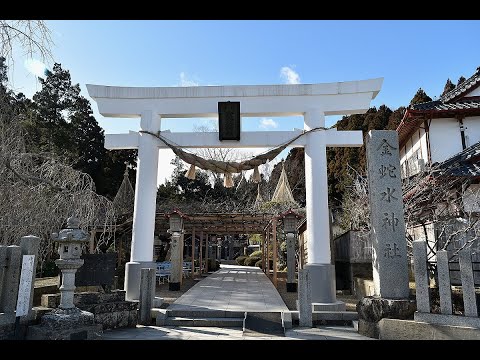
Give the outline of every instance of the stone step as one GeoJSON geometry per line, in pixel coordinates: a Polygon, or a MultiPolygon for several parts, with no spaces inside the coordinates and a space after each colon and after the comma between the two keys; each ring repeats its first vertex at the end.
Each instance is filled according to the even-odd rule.
{"type": "Polygon", "coordinates": [[[164,301],[164,299],[160,297],[154,297],[153,303],[153,307],[156,308],[161,308],[162,305],[164,301]]]}
{"type": "Polygon", "coordinates": [[[155,307],[151,309],[151,316],[154,320],[155,319],[160,316],[164,318],[166,318],[166,309],[156,308],[155,307]]]}
{"type": "Polygon", "coordinates": [[[175,326],[181,326],[204,327],[243,327],[244,318],[235,317],[216,317],[204,318],[182,317],[167,317],[164,322],[164,325],[175,326]]]}
{"type": "MultiPolygon", "coordinates": [[[[351,321],[358,320],[359,317],[357,312],[349,311],[313,311],[312,314],[312,320],[315,321],[340,321],[338,320],[345,321],[351,321]]],[[[292,319],[297,320],[299,319],[299,315],[298,311],[291,311],[292,319]]]]}
{"type": "Polygon", "coordinates": [[[282,322],[282,316],[281,312],[248,312],[245,320],[244,329],[244,333],[251,335],[261,334],[284,335],[284,330],[282,322]]]}
{"type": "Polygon", "coordinates": [[[191,309],[167,309],[167,317],[180,317],[203,318],[240,318],[244,319],[246,313],[242,311],[231,311],[225,310],[205,309],[200,310],[191,309]]]}

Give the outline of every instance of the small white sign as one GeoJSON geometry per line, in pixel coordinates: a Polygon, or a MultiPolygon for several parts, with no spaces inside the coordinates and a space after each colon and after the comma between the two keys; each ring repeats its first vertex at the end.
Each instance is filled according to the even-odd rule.
{"type": "Polygon", "coordinates": [[[16,317],[28,315],[29,311],[30,303],[30,297],[32,288],[33,272],[35,271],[34,266],[35,255],[25,255],[23,256],[20,280],[17,301],[16,313],[16,317]]]}

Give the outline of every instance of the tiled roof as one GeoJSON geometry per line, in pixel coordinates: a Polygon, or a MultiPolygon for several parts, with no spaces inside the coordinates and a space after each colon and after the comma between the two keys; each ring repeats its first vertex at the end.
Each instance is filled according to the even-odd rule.
{"type": "Polygon", "coordinates": [[[461,97],[466,93],[480,86],[480,66],[473,75],[468,79],[464,81],[455,88],[442,96],[437,100],[411,105],[407,108],[402,120],[396,130],[399,135],[399,140],[401,147],[407,141],[411,133],[417,129],[423,122],[424,117],[432,119],[446,117],[453,117],[461,114],[469,116],[480,114],[480,96],[470,97],[461,97]]]}
{"type": "Polygon", "coordinates": [[[440,97],[440,101],[447,102],[460,96],[461,96],[472,89],[472,87],[476,87],[480,85],[480,66],[473,75],[468,79],[464,81],[452,90],[440,97]]]}
{"type": "Polygon", "coordinates": [[[437,176],[471,177],[476,177],[480,176],[480,142],[478,142],[473,145],[467,148],[461,152],[453,156],[439,164],[434,168],[436,168],[435,172],[437,176]]]}
{"type": "Polygon", "coordinates": [[[468,98],[464,98],[457,101],[449,103],[444,102],[440,100],[416,104],[410,107],[413,111],[427,111],[432,110],[436,111],[449,110],[457,110],[476,109],[480,109],[480,98],[474,98],[470,99],[468,98]]]}

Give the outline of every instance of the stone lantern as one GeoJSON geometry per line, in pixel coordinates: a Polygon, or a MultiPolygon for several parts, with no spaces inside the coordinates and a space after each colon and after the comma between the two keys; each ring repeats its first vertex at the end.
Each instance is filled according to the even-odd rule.
{"type": "Polygon", "coordinates": [[[53,233],[51,237],[54,242],[58,243],[58,252],[61,258],[55,261],[55,262],[62,272],[61,299],[59,307],[46,314],[42,317],[39,325],[30,326],[28,330],[27,339],[44,340],[66,340],[70,339],[83,340],[97,339],[103,331],[101,324],[95,324],[94,314],[84,311],[74,306],[75,274],[78,269],[83,265],[84,260],[80,258],[82,251],[82,245],[88,241],[88,233],[79,228],[79,220],[73,217],[67,218],[67,227],[58,233],[53,233]]]}
{"type": "Polygon", "coordinates": [[[297,284],[295,281],[295,241],[297,230],[297,216],[294,212],[289,212],[284,215],[283,220],[283,229],[286,237],[287,251],[287,281],[286,285],[287,289],[287,292],[297,292],[297,284]]]}
{"type": "Polygon", "coordinates": [[[58,233],[53,233],[51,237],[58,245],[58,252],[61,258],[55,261],[55,263],[62,272],[62,284],[60,288],[61,297],[59,309],[71,309],[75,308],[73,301],[75,286],[75,272],[83,265],[84,260],[80,258],[82,251],[82,244],[88,242],[88,234],[86,231],[79,229],[79,220],[74,217],[67,218],[67,227],[58,233]]]}
{"type": "Polygon", "coordinates": [[[183,232],[183,219],[180,214],[179,214],[175,212],[171,214],[169,218],[169,223],[170,227],[168,232],[170,233],[179,232],[183,232]]]}
{"type": "MultiPolygon", "coordinates": [[[[169,279],[169,291],[176,291],[180,290],[180,286],[182,281],[183,265],[183,219],[181,215],[177,212],[172,212],[169,217],[169,228],[168,232],[171,233],[171,245],[170,249],[171,257],[171,269],[169,279]]],[[[192,265],[193,267],[193,260],[192,265]]]]}
{"type": "Polygon", "coordinates": [[[297,230],[297,216],[293,213],[288,213],[284,218],[283,220],[284,224],[284,231],[286,234],[291,233],[295,233],[297,230]]]}

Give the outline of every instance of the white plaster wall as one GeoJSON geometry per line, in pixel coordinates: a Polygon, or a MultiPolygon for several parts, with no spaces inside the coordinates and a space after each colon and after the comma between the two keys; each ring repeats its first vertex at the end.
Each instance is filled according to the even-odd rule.
{"type": "Polygon", "coordinates": [[[431,120],[430,129],[430,137],[431,157],[432,163],[443,161],[463,150],[462,147],[459,125],[457,119],[447,118],[439,118],[431,120]]]}
{"type": "Polygon", "coordinates": [[[421,158],[425,160],[425,163],[428,163],[428,157],[427,138],[426,132],[424,129],[420,129],[420,140],[421,154],[421,158]]]}
{"type": "Polygon", "coordinates": [[[467,137],[467,146],[470,146],[480,141],[480,116],[476,116],[474,117],[468,117],[464,118],[463,122],[465,129],[465,134],[467,137]]]}
{"type": "Polygon", "coordinates": [[[404,161],[406,161],[405,151],[405,147],[402,147],[400,150],[400,162],[402,165],[404,161]]]}
{"type": "Polygon", "coordinates": [[[469,93],[465,95],[465,97],[480,96],[480,87],[478,87],[469,93]]]}
{"type": "Polygon", "coordinates": [[[400,163],[403,164],[403,162],[408,160],[412,155],[415,150],[421,145],[416,143],[419,141],[418,136],[418,131],[416,131],[407,141],[400,151],[400,163]]]}
{"type": "Polygon", "coordinates": [[[420,148],[420,158],[426,161],[428,160],[427,144],[426,139],[426,134],[424,129],[420,128],[415,131],[410,138],[406,143],[400,150],[400,163],[402,164],[406,161],[420,148]]]}
{"type": "MultiPolygon", "coordinates": [[[[436,162],[443,161],[461,151],[462,147],[459,125],[457,120],[452,118],[444,119],[438,118],[431,121],[430,130],[430,140],[432,156],[432,162],[436,162]]],[[[400,163],[402,164],[409,159],[419,147],[421,150],[421,158],[425,160],[425,163],[428,163],[428,158],[427,137],[424,129],[420,127],[411,137],[400,150],[400,163]]],[[[466,117],[463,121],[465,129],[466,141],[466,145],[470,146],[480,141],[480,115],[473,117],[466,117]]]]}

